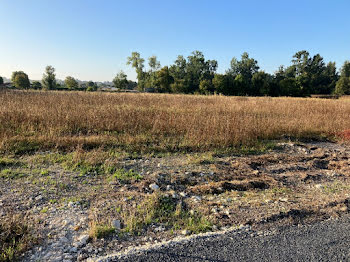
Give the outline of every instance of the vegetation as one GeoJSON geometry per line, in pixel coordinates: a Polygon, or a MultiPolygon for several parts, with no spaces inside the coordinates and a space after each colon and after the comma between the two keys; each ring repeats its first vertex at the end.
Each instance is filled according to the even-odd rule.
{"type": "MultiPolygon", "coordinates": [[[[218,62],[215,60],[207,60],[202,52],[194,51],[186,59],[183,55],[178,56],[173,65],[162,67],[156,56],[149,57],[147,70],[145,64],[145,59],[137,52],[132,52],[131,56],[127,58],[127,64],[133,67],[136,71],[138,83],[128,80],[126,74],[121,70],[112,81],[115,88],[119,90],[136,89],[140,91],[163,93],[208,94],[220,94],[234,96],[282,96],[305,97],[314,94],[328,95],[332,94],[339,95],[350,94],[350,62],[346,61],[338,74],[335,62],[326,63],[320,53],[312,56],[306,49],[296,53],[291,60],[291,65],[287,67],[280,66],[276,72],[271,74],[259,69],[258,61],[250,57],[248,53],[244,52],[240,59],[232,58],[230,68],[223,74],[217,74],[218,62]]],[[[98,91],[98,85],[92,81],[86,82],[78,81],[69,75],[62,84],[56,83],[55,70],[52,66],[47,66],[41,85],[37,82],[32,84],[32,89],[61,90],[75,90],[98,91]]],[[[28,89],[30,86],[28,77],[23,71],[13,72],[12,81],[16,88],[28,89]],[[16,81],[16,74],[20,75],[16,81]]],[[[104,87],[104,83],[99,83],[100,87],[104,87]]]]}
{"type": "Polygon", "coordinates": [[[113,85],[114,83],[115,88],[124,89],[126,89],[128,85],[127,75],[122,71],[120,71],[113,80],[113,85]]]}
{"type": "Polygon", "coordinates": [[[30,228],[23,222],[23,218],[17,216],[13,216],[5,220],[0,221],[0,262],[14,261],[19,258],[17,257],[28,249],[32,245],[33,245],[35,240],[32,235],[30,228]]]}
{"type": "Polygon", "coordinates": [[[76,92],[4,91],[0,97],[0,150],[11,151],[18,154],[53,148],[67,150],[74,149],[79,145],[85,149],[104,147],[111,147],[130,152],[182,152],[216,150],[257,145],[262,141],[287,137],[296,138],[331,138],[345,130],[350,129],[350,119],[344,117],[350,113],[350,104],[347,99],[335,100],[291,98],[256,98],[236,97],[135,94],[88,93],[76,92]]]}
{"type": "Polygon", "coordinates": [[[149,225],[153,223],[161,223],[174,230],[186,229],[193,233],[198,233],[210,230],[212,226],[210,222],[200,214],[193,211],[189,212],[182,202],[172,198],[172,197],[162,195],[154,192],[151,196],[147,197],[138,205],[136,209],[125,209],[121,208],[122,218],[123,216],[124,227],[123,231],[135,234],[139,234],[149,225]]]}
{"type": "Polygon", "coordinates": [[[1,86],[4,82],[3,77],[0,76],[0,84],[1,86]]]}
{"type": "Polygon", "coordinates": [[[68,89],[73,90],[74,90],[78,89],[79,85],[78,83],[73,77],[69,76],[67,77],[66,77],[65,81],[65,85],[66,85],[68,89]]]}
{"type": "Polygon", "coordinates": [[[162,93],[196,93],[205,94],[220,93],[225,95],[246,96],[307,96],[311,94],[332,94],[335,90],[335,85],[338,80],[338,75],[336,71],[335,63],[330,62],[326,65],[322,57],[318,54],[310,56],[309,52],[303,50],[294,55],[292,61],[292,65],[286,68],[281,66],[277,72],[272,75],[259,70],[258,61],[250,57],[248,53],[243,53],[240,60],[234,57],[231,61],[231,67],[227,70],[225,74],[216,74],[218,64],[216,60],[206,60],[202,52],[195,51],[186,59],[182,56],[178,56],[174,64],[169,67],[164,67],[160,69],[160,64],[155,56],[149,57],[149,70],[145,71],[144,60],[139,53],[135,52],[128,58],[128,64],[135,68],[138,80],[138,88],[141,90],[150,90],[162,93]]]}
{"type": "Polygon", "coordinates": [[[15,87],[21,89],[28,89],[30,86],[30,82],[27,74],[26,74],[22,71],[16,71],[12,73],[12,75],[11,80],[15,87]]]}
{"type": "Polygon", "coordinates": [[[43,88],[47,90],[51,90],[55,89],[57,84],[56,81],[55,69],[51,66],[47,66],[45,70],[45,72],[43,76],[42,83],[43,88]]]}

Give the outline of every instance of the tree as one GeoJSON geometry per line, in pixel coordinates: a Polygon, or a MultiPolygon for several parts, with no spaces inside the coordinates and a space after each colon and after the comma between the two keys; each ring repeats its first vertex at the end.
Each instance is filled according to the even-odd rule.
{"type": "Polygon", "coordinates": [[[1,86],[4,82],[2,77],[0,75],[0,84],[1,86]]]}
{"type": "Polygon", "coordinates": [[[86,86],[86,91],[90,91],[89,92],[93,91],[97,91],[98,88],[95,82],[91,81],[89,81],[86,86]]]}
{"type": "Polygon", "coordinates": [[[32,84],[32,88],[38,90],[42,89],[42,86],[40,82],[38,81],[33,81],[32,84]]]}
{"type": "Polygon", "coordinates": [[[146,76],[145,72],[143,71],[144,65],[144,59],[139,56],[141,55],[137,52],[132,52],[131,56],[127,58],[127,65],[131,65],[136,70],[138,82],[138,87],[140,90],[144,90],[145,86],[145,82],[146,76]]]}
{"type": "Polygon", "coordinates": [[[43,88],[49,90],[55,89],[57,84],[56,81],[55,68],[54,68],[50,65],[46,67],[45,72],[43,75],[42,84],[43,88]]]}
{"type": "Polygon", "coordinates": [[[120,89],[127,89],[128,85],[127,75],[122,71],[120,71],[113,80],[114,87],[120,89]]]}
{"type": "Polygon", "coordinates": [[[335,93],[339,95],[350,95],[350,61],[345,61],[343,66],[341,70],[341,74],[339,79],[336,84],[335,93]]]}
{"type": "Polygon", "coordinates": [[[173,82],[174,81],[172,76],[170,74],[168,66],[166,66],[156,72],[156,82],[155,80],[156,91],[163,93],[166,92],[170,92],[171,90],[171,88],[170,87],[173,82]]]}
{"type": "Polygon", "coordinates": [[[16,71],[12,73],[11,81],[12,81],[14,86],[17,88],[26,89],[30,88],[30,82],[27,74],[26,74],[22,71],[16,71]]]}
{"type": "Polygon", "coordinates": [[[214,87],[211,80],[207,79],[204,79],[200,81],[199,90],[200,93],[203,94],[209,94],[213,92],[214,87]]]}
{"type": "Polygon", "coordinates": [[[268,74],[263,71],[259,71],[255,73],[252,78],[252,93],[251,95],[259,96],[262,95],[271,95],[270,85],[272,77],[268,74]]]}
{"type": "Polygon", "coordinates": [[[257,60],[250,58],[248,53],[244,52],[241,57],[241,60],[238,60],[234,57],[231,61],[231,67],[228,71],[227,73],[233,77],[235,79],[238,75],[242,75],[236,80],[240,80],[239,81],[235,81],[237,86],[240,91],[239,90],[239,95],[254,95],[254,91],[252,89],[252,78],[255,73],[258,72],[259,68],[257,60]]]}
{"type": "Polygon", "coordinates": [[[65,82],[66,87],[71,90],[75,90],[78,89],[79,85],[79,84],[73,77],[69,76],[67,76],[64,82],[65,82]]]}
{"type": "Polygon", "coordinates": [[[152,56],[148,58],[149,64],[151,71],[152,72],[154,72],[160,69],[160,62],[158,61],[156,56],[152,56]]]}

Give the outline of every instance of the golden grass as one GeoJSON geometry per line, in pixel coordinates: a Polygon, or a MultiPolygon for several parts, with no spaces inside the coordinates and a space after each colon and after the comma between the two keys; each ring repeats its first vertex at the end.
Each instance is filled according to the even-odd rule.
{"type": "Polygon", "coordinates": [[[350,128],[350,99],[332,100],[297,98],[275,98],[263,97],[259,98],[237,97],[181,95],[151,94],[104,93],[25,91],[1,91],[0,96],[0,150],[11,150],[16,148],[20,151],[54,148],[70,149],[80,145],[87,147],[112,146],[131,151],[178,151],[200,151],[246,145],[253,145],[262,140],[279,139],[284,136],[298,138],[318,138],[324,136],[329,137],[350,128]]]}

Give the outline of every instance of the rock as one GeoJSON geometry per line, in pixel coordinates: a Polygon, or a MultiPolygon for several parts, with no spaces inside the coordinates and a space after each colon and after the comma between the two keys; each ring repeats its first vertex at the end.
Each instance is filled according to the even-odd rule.
{"type": "Polygon", "coordinates": [[[183,235],[189,235],[190,233],[190,231],[188,230],[182,230],[181,233],[183,235]]]}
{"type": "Polygon", "coordinates": [[[171,185],[167,185],[166,190],[169,191],[173,188],[172,187],[171,185]]]}
{"type": "Polygon", "coordinates": [[[288,198],[280,198],[279,201],[282,202],[288,202],[288,198]]]}
{"type": "Polygon", "coordinates": [[[341,207],[340,207],[339,211],[343,212],[347,212],[348,210],[347,206],[343,206],[341,207]]]}
{"type": "Polygon", "coordinates": [[[42,200],[44,198],[40,195],[36,197],[35,200],[38,201],[42,200]]]}
{"type": "Polygon", "coordinates": [[[159,186],[157,184],[153,183],[149,185],[149,189],[150,188],[154,191],[155,191],[159,190],[159,186]]]}
{"type": "Polygon", "coordinates": [[[154,232],[164,232],[165,231],[165,227],[161,226],[154,228],[154,232]]]}
{"type": "Polygon", "coordinates": [[[70,250],[71,253],[76,253],[78,251],[77,248],[78,247],[72,247],[70,250]]]}
{"type": "Polygon", "coordinates": [[[121,228],[121,224],[120,220],[114,220],[112,221],[112,225],[116,230],[120,230],[121,228]]]}
{"type": "Polygon", "coordinates": [[[192,196],[192,198],[193,200],[198,202],[201,201],[201,197],[199,196],[192,196]]]}
{"type": "Polygon", "coordinates": [[[185,197],[188,195],[184,192],[180,192],[180,194],[179,192],[180,196],[185,197]]]}
{"type": "Polygon", "coordinates": [[[86,245],[89,239],[89,235],[82,235],[77,239],[78,241],[77,245],[79,246],[83,246],[86,245]]]}
{"type": "Polygon", "coordinates": [[[211,211],[213,213],[218,213],[218,209],[216,208],[212,208],[211,211]]]}
{"type": "Polygon", "coordinates": [[[69,240],[65,237],[64,236],[60,238],[59,241],[65,243],[69,242],[69,240]]]}
{"type": "Polygon", "coordinates": [[[317,189],[323,189],[323,185],[321,184],[316,184],[315,187],[317,189]]]}
{"type": "Polygon", "coordinates": [[[176,198],[180,197],[175,193],[173,193],[172,196],[172,198],[176,199],[176,198]]]}

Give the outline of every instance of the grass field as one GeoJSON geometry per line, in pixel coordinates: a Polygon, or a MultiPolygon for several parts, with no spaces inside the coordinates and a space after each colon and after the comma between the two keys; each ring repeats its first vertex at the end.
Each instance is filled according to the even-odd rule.
{"type": "Polygon", "coordinates": [[[60,92],[18,91],[1,91],[0,96],[0,150],[7,151],[23,152],[56,148],[70,150],[79,145],[87,149],[101,146],[112,147],[133,152],[179,152],[204,151],[256,145],[267,140],[286,138],[330,138],[350,128],[350,100],[345,99],[335,100],[295,98],[277,98],[263,97],[259,98],[241,97],[202,96],[151,94],[60,92]]]}
{"type": "Polygon", "coordinates": [[[0,91],[0,261],[12,261],[21,257],[26,261],[49,261],[53,251],[63,258],[63,247],[78,244],[80,255],[74,252],[69,255],[76,260],[81,255],[86,258],[96,255],[95,250],[102,255],[129,247],[190,234],[249,224],[258,228],[289,224],[307,223],[348,213],[350,190],[349,162],[350,150],[348,144],[320,143],[311,140],[342,140],[350,137],[350,99],[335,100],[308,98],[237,97],[148,94],[22,91],[0,91]],[[80,246],[78,239],[86,236],[89,244],[80,246]]]}

